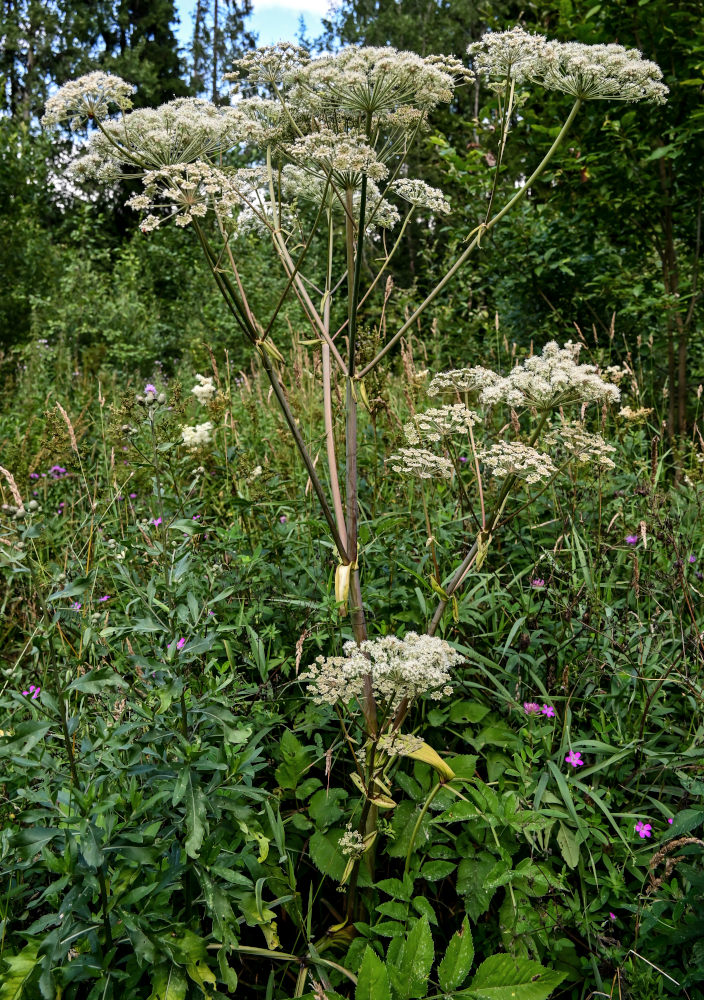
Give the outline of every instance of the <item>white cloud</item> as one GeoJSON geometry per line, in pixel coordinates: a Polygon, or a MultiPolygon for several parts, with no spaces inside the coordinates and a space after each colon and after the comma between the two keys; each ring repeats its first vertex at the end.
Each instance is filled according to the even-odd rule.
{"type": "Polygon", "coordinates": [[[320,17],[328,15],[329,9],[332,5],[329,0],[254,0],[253,5],[255,17],[259,11],[278,9],[290,11],[297,14],[304,14],[308,13],[316,15],[320,17]]]}

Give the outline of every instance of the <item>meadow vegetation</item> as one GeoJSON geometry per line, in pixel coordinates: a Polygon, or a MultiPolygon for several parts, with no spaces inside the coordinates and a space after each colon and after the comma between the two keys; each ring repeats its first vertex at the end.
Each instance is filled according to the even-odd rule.
{"type": "MultiPolygon", "coordinates": [[[[515,333],[527,317],[503,319],[483,291],[494,260],[504,288],[526,298],[521,240],[561,243],[570,128],[603,101],[662,105],[668,93],[657,65],[620,46],[553,41],[516,27],[483,36],[464,59],[355,47],[315,58],[293,44],[253,51],[238,61],[240,96],[230,105],[186,96],[149,109],[117,75],[95,70],[50,95],[43,124],[90,131],[66,183],[82,185],[95,201],[57,209],[64,228],[86,226],[106,192],[121,191],[139,218],[117,253],[97,234],[31,302],[30,327],[0,361],[2,680],[0,688],[1,1000],[192,1000],[197,997],[530,1000],[558,997],[704,997],[702,618],[704,463],[696,373],[676,366],[696,340],[696,268],[687,301],[677,305],[673,285],[648,295],[646,314],[669,308],[662,325],[627,335],[616,316],[589,325],[552,313],[536,342],[515,333]],[[431,124],[479,80],[487,105],[473,122],[483,167],[431,124]],[[441,179],[474,206],[453,217],[441,179]],[[502,260],[494,242],[506,224],[509,255],[502,260]],[[545,93],[539,125],[530,107],[545,93]]],[[[586,130],[593,165],[615,137],[586,130]]],[[[531,267],[550,267],[551,253],[528,252],[531,267]]],[[[623,323],[639,314],[630,297],[623,323]]],[[[604,306],[593,284],[586,300],[604,306]]]]}

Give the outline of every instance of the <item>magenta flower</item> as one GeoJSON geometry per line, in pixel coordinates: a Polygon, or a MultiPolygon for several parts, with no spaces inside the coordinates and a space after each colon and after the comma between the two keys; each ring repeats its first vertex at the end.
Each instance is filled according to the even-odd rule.
{"type": "Polygon", "coordinates": [[[130,499],[135,499],[137,496],[138,495],[134,492],[133,492],[129,494],[130,499]]]}
{"type": "Polygon", "coordinates": [[[615,913],[611,912],[609,914],[609,918],[611,921],[615,921],[617,919],[615,913]]]}
{"type": "Polygon", "coordinates": [[[98,598],[98,603],[102,603],[107,601],[110,599],[110,595],[106,594],[98,598]]]}
{"type": "Polygon", "coordinates": [[[536,703],[528,702],[524,702],[523,705],[524,712],[528,715],[539,714],[541,710],[539,705],[536,703]]]}
{"type": "Polygon", "coordinates": [[[181,650],[185,645],[187,641],[186,637],[182,637],[177,641],[176,645],[179,650],[181,650]]]}
{"type": "Polygon", "coordinates": [[[74,602],[71,607],[71,610],[77,611],[81,610],[82,606],[82,604],[78,602],[74,602]]]}
{"type": "Polygon", "coordinates": [[[667,821],[669,825],[672,825],[674,821],[674,819],[669,817],[667,821]]]}
{"type": "Polygon", "coordinates": [[[32,479],[39,479],[40,477],[38,473],[34,472],[33,472],[29,474],[29,477],[32,479]]]}
{"type": "Polygon", "coordinates": [[[575,768],[585,765],[581,757],[581,752],[570,751],[570,752],[565,759],[568,764],[575,768]]]}
{"type": "Polygon", "coordinates": [[[287,523],[287,517],[284,515],[282,515],[279,519],[281,524],[283,524],[287,523]]]}
{"type": "Polygon", "coordinates": [[[22,692],[23,696],[27,696],[31,695],[32,700],[36,700],[41,692],[41,686],[29,685],[29,689],[22,692]]]}
{"type": "Polygon", "coordinates": [[[145,394],[148,393],[152,394],[156,396],[158,391],[156,387],[152,384],[148,382],[144,389],[145,394]]]}
{"type": "Polygon", "coordinates": [[[689,563],[692,564],[696,562],[696,555],[692,554],[690,554],[689,559],[689,563]]]}
{"type": "Polygon", "coordinates": [[[466,463],[468,460],[469,459],[465,456],[460,456],[459,461],[462,463],[466,463]]]}
{"type": "Polygon", "coordinates": [[[155,519],[152,519],[151,523],[155,526],[157,527],[161,525],[162,523],[162,519],[163,518],[159,517],[155,519]]]}
{"type": "Polygon", "coordinates": [[[546,704],[542,705],[542,714],[550,718],[555,717],[555,711],[553,707],[546,704]]]}
{"type": "Polygon", "coordinates": [[[541,578],[534,578],[531,582],[530,586],[535,589],[540,589],[545,587],[545,580],[541,578]]]}
{"type": "Polygon", "coordinates": [[[635,830],[638,834],[641,839],[646,839],[651,837],[652,833],[652,825],[648,823],[638,822],[635,826],[635,830]]]}
{"type": "Polygon", "coordinates": [[[625,539],[626,543],[630,545],[636,545],[639,539],[637,535],[627,535],[625,539]]]}

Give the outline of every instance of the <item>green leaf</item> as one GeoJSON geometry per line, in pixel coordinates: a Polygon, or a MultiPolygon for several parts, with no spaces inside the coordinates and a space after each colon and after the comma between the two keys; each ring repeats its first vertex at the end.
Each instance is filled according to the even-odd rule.
{"type": "Polygon", "coordinates": [[[282,789],[295,790],[302,776],[307,772],[311,762],[309,752],[289,730],[285,730],[281,740],[281,748],[282,762],[275,772],[276,779],[282,789]]]}
{"type": "Polygon", "coordinates": [[[51,723],[40,721],[30,721],[16,725],[12,738],[0,743],[0,757],[9,756],[23,756],[44,739],[51,728],[51,723]]]}
{"type": "Polygon", "coordinates": [[[2,977],[0,985],[0,1000],[19,1000],[23,995],[24,989],[36,966],[40,941],[31,941],[16,955],[4,955],[3,960],[7,967],[2,973],[2,977]]]}
{"type": "Polygon", "coordinates": [[[163,963],[154,968],[151,981],[152,993],[148,1000],[185,1000],[188,983],[186,978],[177,965],[163,963]]]}
{"type": "Polygon", "coordinates": [[[93,670],[82,676],[77,678],[68,685],[67,691],[76,691],[89,694],[96,694],[105,689],[111,687],[128,688],[127,684],[119,675],[109,668],[100,668],[102,669],[93,670]]]}
{"type": "Polygon", "coordinates": [[[423,916],[416,922],[397,956],[395,964],[398,976],[393,977],[401,1000],[408,1000],[425,996],[427,991],[427,982],[434,959],[434,947],[432,935],[427,917],[423,916]]]}
{"type": "Polygon", "coordinates": [[[560,823],[557,835],[557,841],[561,851],[563,859],[570,868],[576,868],[579,862],[580,854],[579,845],[573,832],[560,823]]]}
{"type": "Polygon", "coordinates": [[[205,833],[205,822],[207,803],[202,790],[199,786],[194,787],[191,773],[189,773],[185,791],[186,821],[187,837],[185,843],[185,848],[189,857],[197,858],[205,833]]]}
{"type": "Polygon", "coordinates": [[[565,977],[566,973],[546,969],[536,962],[528,959],[517,959],[507,954],[492,955],[482,963],[469,986],[470,995],[479,1000],[546,1000],[562,981],[565,977]]]}
{"type": "Polygon", "coordinates": [[[355,993],[355,1000],[389,1000],[390,990],[387,971],[385,965],[369,945],[367,945],[360,968],[355,993]]]}
{"type": "Polygon", "coordinates": [[[468,920],[464,917],[461,929],[453,935],[445,954],[438,968],[438,976],[441,988],[446,992],[456,989],[462,985],[469,973],[474,959],[474,946],[468,920]]]}
{"type": "Polygon", "coordinates": [[[425,863],[422,867],[419,876],[427,881],[439,881],[445,878],[455,870],[456,865],[452,862],[441,860],[436,860],[425,863]]]}

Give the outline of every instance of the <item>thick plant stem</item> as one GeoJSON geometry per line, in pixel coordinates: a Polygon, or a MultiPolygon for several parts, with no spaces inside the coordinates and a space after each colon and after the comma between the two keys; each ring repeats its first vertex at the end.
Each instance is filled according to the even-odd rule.
{"type": "Polygon", "coordinates": [[[532,185],[544,170],[565,138],[582,103],[581,99],[577,99],[559,133],[541,162],[522,187],[496,215],[488,222],[480,226],[477,234],[438,284],[376,356],[358,373],[357,378],[361,379],[373,369],[398,341],[416,322],[419,317],[434,300],[455,274],[463,265],[474,250],[480,243],[482,236],[491,231],[508,212],[525,197],[532,185]]]}
{"type": "MultiPolygon", "coordinates": [[[[266,350],[261,349],[259,355],[273,390],[302,458],[323,513],[338,551],[343,559],[347,556],[346,547],[342,540],[319,478],[296,421],[288,403],[283,387],[266,350]]],[[[196,225],[196,230],[216,283],[229,307],[251,343],[256,345],[258,338],[257,331],[251,327],[242,311],[236,292],[232,289],[227,277],[218,270],[215,255],[209,246],[201,229],[196,225]]]]}

